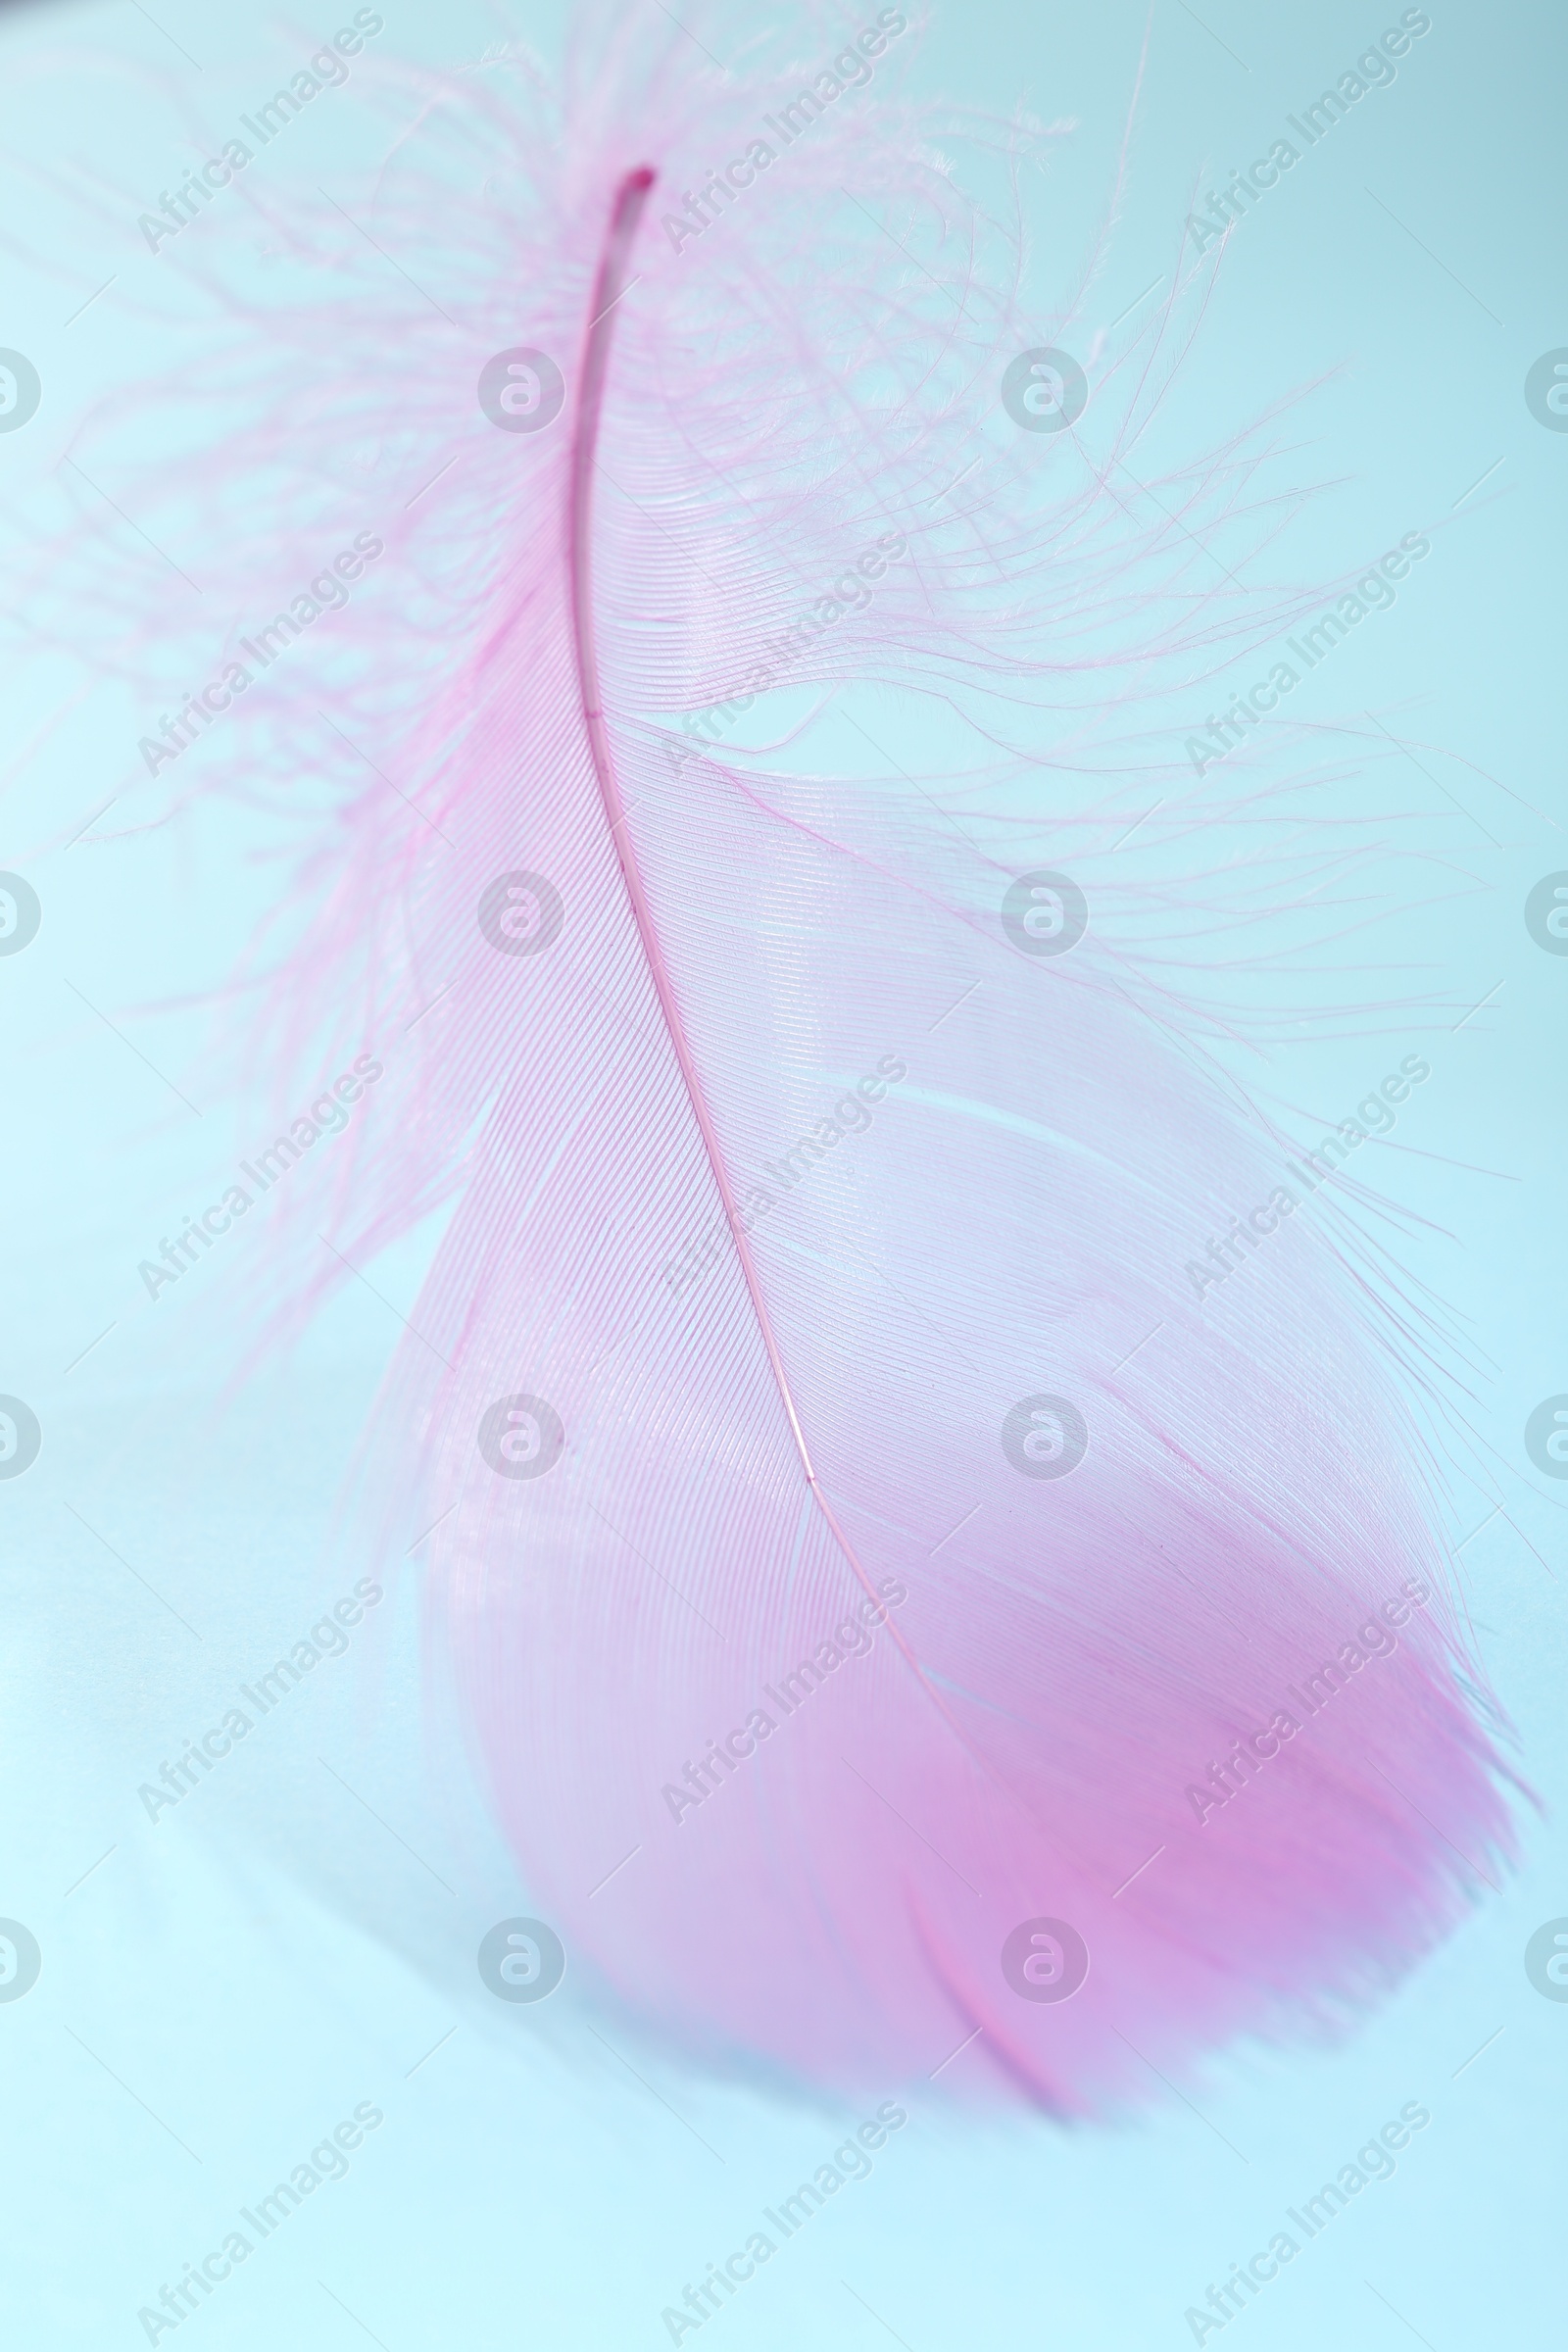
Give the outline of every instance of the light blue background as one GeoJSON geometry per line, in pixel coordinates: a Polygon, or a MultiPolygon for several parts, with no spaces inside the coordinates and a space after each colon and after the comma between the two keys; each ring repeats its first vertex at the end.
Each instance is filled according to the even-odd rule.
{"type": "MultiPolygon", "coordinates": [[[[142,2343],[135,2314],[362,2100],[386,2116],[352,2163],[203,2306],[180,2342],[227,2347],[655,2347],[661,2313],[860,2120],[685,2076],[574,1999],[497,2013],[471,1964],[480,1932],[526,1901],[478,1816],[438,1811],[424,1785],[409,1654],[416,1591],[400,1593],[383,1712],[359,1697],[351,1660],[328,1665],[175,1815],[149,1827],[134,1788],[343,1588],[329,1513],[396,1324],[365,1291],[339,1303],[299,1358],[215,1419],[212,1364],[147,1316],[132,1269],[242,1146],[212,1084],[199,1129],[156,1072],[200,1089],[197,1015],[134,1010],[220,980],[272,885],[236,819],[55,848],[133,781],[119,692],[107,687],[35,742],[75,673],[26,639],[10,694],[0,863],[27,871],[46,904],[39,940],[0,967],[7,1210],[0,1388],[28,1396],[48,1431],[35,1470],[0,1491],[5,1629],[0,1738],[0,1912],[28,1923],[45,1951],[38,1986],[0,2013],[5,2340],[22,2352],[142,2343]]],[[[1293,716],[1348,727],[1346,804],[1394,809],[1400,849],[1323,998],[1405,1006],[1275,1051],[1260,1085],[1310,1122],[1338,1116],[1412,1049],[1434,1063],[1375,1177],[1420,1219],[1402,1253],[1459,1318],[1475,1362],[1469,1414],[1491,1488],[1455,1477],[1455,1517],[1484,1528],[1463,1553],[1480,1643],[1548,1817],[1527,1816],[1524,1872],[1345,2048],[1227,2054],[1195,2095],[1109,2130],[961,2120],[931,2090],[875,2163],[711,2323],[740,2348],[1174,2347],[1193,2340],[1181,2317],[1409,2099],[1430,2107],[1432,2126],[1239,2320],[1255,2351],[1560,2344],[1568,2009],[1531,1990],[1521,1953],[1537,1924],[1565,1912],[1564,1502],[1524,1457],[1525,1415],[1568,1383],[1561,1200],[1563,960],[1542,954],[1521,921],[1530,884],[1567,861],[1558,690],[1567,438],[1540,427],[1521,394],[1528,365],[1568,338],[1559,263],[1564,21],[1552,10],[1439,3],[1429,35],[1239,227],[1161,446],[1212,441],[1322,377],[1291,422],[1301,477],[1331,484],[1293,525],[1278,576],[1336,575],[1425,527],[1432,558],[1296,698],[1293,716]]],[[[62,511],[53,476],[81,414],[176,351],[179,327],[134,315],[154,281],[124,193],[172,184],[185,100],[220,124],[330,29],[160,0],[157,25],[130,6],[12,12],[0,29],[0,213],[9,240],[1,341],[32,356],[48,388],[39,417],[0,443],[0,498],[14,584],[62,511]]],[[[1356,0],[1277,12],[1157,6],[1123,211],[1085,319],[1107,326],[1174,267],[1193,185],[1255,155],[1400,12],[1356,0]]],[[[915,70],[918,86],[1080,126],[1030,194],[1041,312],[1072,283],[1104,203],[1146,27],[1137,8],[942,10],[915,70]]],[[[350,88],[254,167],[313,181],[372,163],[380,133],[350,88]]],[[[389,4],[382,51],[454,60],[496,36],[481,9],[389,4]]],[[[406,1308],[418,1271],[413,1250],[375,1278],[406,1308]]],[[[211,1274],[237,1282],[243,1236],[211,1274]]]]}

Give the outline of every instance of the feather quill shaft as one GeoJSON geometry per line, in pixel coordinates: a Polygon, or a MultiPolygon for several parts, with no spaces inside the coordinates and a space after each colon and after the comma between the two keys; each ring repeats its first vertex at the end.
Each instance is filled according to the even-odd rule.
{"type": "Polygon", "coordinates": [[[585,726],[610,830],[652,979],[743,1273],[760,1333],[808,1488],[862,1590],[874,1603],[878,1595],[815,1473],[741,1210],[705,1095],[626,824],[626,812],[602,706],[594,629],[592,575],[592,490],[605,385],[613,336],[613,312],[626,288],[626,266],[656,174],[644,166],[628,173],[617,191],[587,325],[570,471],[569,569],[573,637],[585,726]]]}

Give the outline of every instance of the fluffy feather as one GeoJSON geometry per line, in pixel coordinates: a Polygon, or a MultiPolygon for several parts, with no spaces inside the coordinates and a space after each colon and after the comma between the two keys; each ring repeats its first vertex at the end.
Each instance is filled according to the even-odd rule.
{"type": "MultiPolygon", "coordinates": [[[[325,1229],[356,1265],[445,1200],[455,1203],[382,1398],[367,1480],[388,1544],[437,1522],[418,1554],[494,1801],[530,1884],[582,1972],[689,2050],[759,2058],[837,2090],[925,2078],[972,2035],[943,2088],[1099,2113],[1227,2038],[1352,2013],[1450,1929],[1510,1838],[1492,1751],[1467,1692],[1431,1477],[1365,1293],[1300,1199],[1220,1296],[1198,1298],[1187,1261],[1291,1179],[1191,1045],[1169,967],[1137,953],[1152,913],[1109,861],[1127,819],[1127,711],[1262,625],[1201,562],[1200,539],[1225,524],[1266,536],[1245,451],[1149,478],[1131,466],[1177,335],[1173,301],[1133,360],[1100,366],[1082,433],[1021,434],[997,398],[1005,363],[1070,329],[1022,319],[1004,239],[896,91],[902,45],[885,10],[877,60],[806,20],[778,54],[719,78],[668,28],[626,15],[569,72],[560,113],[517,66],[426,91],[423,162],[390,166],[369,224],[433,309],[339,306],[329,376],[287,414],[313,449],[359,443],[409,491],[377,588],[343,615],[328,719],[399,785],[359,774],[318,860],[318,914],[291,953],[293,1048],[327,1031],[392,1042],[325,1229]],[[926,697],[933,756],[918,779],[878,748],[785,759],[810,704],[855,678],[926,697]],[[522,345],[558,361],[563,409],[538,432],[497,431],[473,398],[480,361],[522,345]],[[1037,956],[1001,915],[1017,872],[1067,865],[1088,893],[1089,930],[1069,954],[1037,956]],[[1024,1998],[1001,1959],[1010,1933],[1040,1917],[1069,1922],[1088,1946],[1089,1979],[1063,2002],[1024,1998]],[[1081,1414],[1088,1450],[1067,1476],[1020,1469],[1014,1408],[1045,1395],[1081,1414]],[[772,159],[702,216],[676,199],[760,139],[772,159]],[[1274,1746],[1219,1804],[1209,1768],[1278,1720],[1274,1746]],[[819,112],[786,144],[781,111],[806,87],[819,112]],[[1326,1661],[1345,1687],[1313,1713],[1301,1693],[1326,1661]]],[[[1149,841],[1201,862],[1201,808],[1179,792],[1149,841]]],[[[264,401],[249,481],[283,429],[264,401]]],[[[1028,167],[1041,140],[1017,129],[1001,154],[1028,167]]],[[[1049,1418],[1024,1463],[1054,1468],[1049,1418]]],[[[315,734],[321,768],[356,760],[315,734]]]]}

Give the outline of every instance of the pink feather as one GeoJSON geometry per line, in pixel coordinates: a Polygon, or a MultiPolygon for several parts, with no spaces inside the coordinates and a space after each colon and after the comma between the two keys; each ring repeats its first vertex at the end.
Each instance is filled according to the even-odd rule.
{"type": "MultiPolygon", "coordinates": [[[[721,82],[635,13],[569,75],[561,113],[473,81],[426,92],[440,161],[387,175],[370,225],[407,273],[461,323],[346,301],[332,311],[332,402],[297,393],[286,428],[325,451],[368,432],[410,488],[377,588],[341,615],[330,722],[401,780],[397,798],[356,771],[312,928],[292,952],[292,1043],[396,1038],[334,1192],[327,1234],[355,1263],[456,1198],[379,1409],[368,1474],[388,1546],[438,1521],[419,1554],[489,1788],[534,1897],[585,1976],[689,2051],[760,2060],[840,2091],[925,2078],[971,2036],[943,2088],[1100,2113],[1232,2037],[1348,2018],[1449,1931],[1511,1839],[1494,1754],[1467,1690],[1432,1475],[1370,1293],[1310,1214],[1285,1215],[1221,1298],[1197,1298],[1187,1261],[1286,1182],[1280,1153],[1183,1042],[1199,1030],[1110,853],[1138,792],[1127,712],[1266,626],[1193,552],[1204,532],[1273,529],[1245,449],[1162,475],[1151,496],[1180,523],[1130,520],[1126,478],[1177,334],[1175,297],[1135,359],[1097,371],[1094,443],[1021,433],[997,399],[1005,363],[1057,335],[1020,318],[1008,253],[895,87],[902,33],[786,147],[779,113],[844,44],[808,23],[783,57],[721,82]],[[758,719],[856,677],[929,697],[934,757],[918,780],[874,748],[858,774],[695,742],[677,715],[761,696],[758,719]],[[496,430],[472,392],[481,359],[523,346],[559,363],[562,412],[538,431],[496,430]],[[1066,866],[1088,892],[1088,932],[1048,956],[1002,914],[1016,874],[1066,866]],[[776,152],[704,220],[677,198],[752,140],[776,152]],[[1088,1952],[1088,1979],[1055,2000],[1076,1944],[1035,1921],[1066,1922],[1088,1952]],[[393,416],[378,378],[417,331],[393,416]],[[1313,1712],[1301,1693],[1327,1661],[1345,1687],[1313,1712]],[[1258,1734],[1223,1803],[1210,1769],[1258,1734]]],[[[1217,811],[1166,778],[1172,802],[1148,843],[1192,863],[1217,811]]],[[[355,756],[270,724],[347,776],[355,756]]]]}

